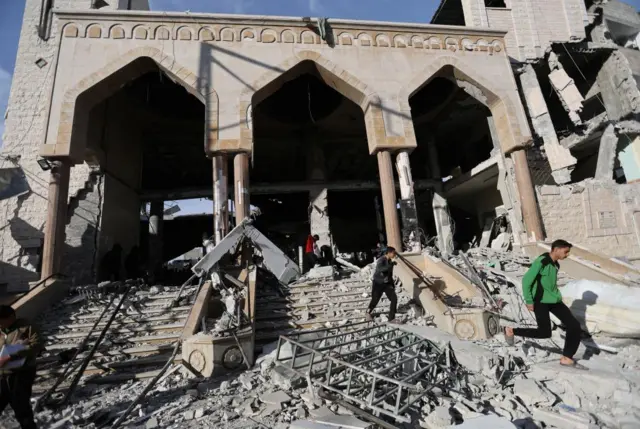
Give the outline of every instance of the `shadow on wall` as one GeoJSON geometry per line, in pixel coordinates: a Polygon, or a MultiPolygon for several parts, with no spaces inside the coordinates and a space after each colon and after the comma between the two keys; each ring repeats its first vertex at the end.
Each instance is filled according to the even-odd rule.
{"type": "MultiPolygon", "coordinates": [[[[29,283],[40,280],[42,261],[42,253],[44,237],[44,223],[41,228],[36,228],[19,216],[19,208],[28,196],[27,195],[19,197],[14,216],[8,223],[12,238],[20,247],[18,255],[5,261],[0,261],[0,283],[7,283],[11,287],[9,292],[24,292],[29,290],[29,283]]],[[[69,245],[67,240],[62,250],[61,273],[76,280],[76,282],[93,282],[95,267],[87,267],[86,260],[87,252],[96,248],[96,226],[88,223],[77,245],[69,245]]]]}

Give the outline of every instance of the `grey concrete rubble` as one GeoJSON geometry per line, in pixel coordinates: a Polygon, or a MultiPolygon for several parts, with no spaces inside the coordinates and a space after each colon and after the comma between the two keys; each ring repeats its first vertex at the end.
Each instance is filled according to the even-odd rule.
{"type": "MultiPolygon", "coordinates": [[[[429,317],[415,315],[408,304],[410,298],[399,288],[401,314],[406,323],[401,329],[434,342],[443,350],[450,347],[451,357],[467,375],[459,380],[459,388],[437,387],[411,407],[414,423],[392,423],[397,427],[446,428],[450,427],[481,428],[630,428],[640,425],[640,380],[635,376],[640,366],[640,347],[634,342],[595,337],[593,342],[604,345],[602,351],[582,344],[577,356],[591,371],[579,373],[558,365],[558,347],[564,342],[558,329],[549,340],[518,340],[513,348],[507,348],[500,333],[490,340],[462,341],[428,324],[429,317]],[[618,353],[604,352],[605,346],[618,353]]],[[[375,423],[336,402],[339,398],[276,364],[276,344],[265,344],[253,368],[206,379],[197,377],[188,371],[175,370],[162,379],[147,401],[143,402],[129,418],[127,427],[162,428],[205,427],[212,426],[230,428],[262,427],[302,429],[373,428],[375,423]]],[[[36,414],[41,427],[97,427],[119,415],[147,384],[142,375],[104,384],[91,383],[97,375],[88,374],[79,390],[67,405],[58,409],[45,409],[36,414]]],[[[319,305],[336,316],[331,321],[313,309],[301,331],[362,322],[367,302],[371,266],[356,273],[339,273],[328,276],[312,273],[288,287],[291,292],[304,289],[293,298],[311,309],[330,298],[331,293],[348,294],[360,300],[356,305],[345,300],[319,305]]],[[[519,283],[531,260],[519,254],[487,248],[472,248],[466,256],[486,282],[493,296],[506,302],[501,314],[516,324],[527,324],[532,320],[520,297],[519,283]]],[[[61,335],[49,330],[49,347],[43,361],[54,359],[56,353],[81,335],[69,337],[69,333],[82,332],[78,321],[88,322],[107,295],[87,295],[82,299],[71,298],[43,316],[46,330],[58,325],[72,330],[61,335]]],[[[122,321],[146,320],[149,327],[142,333],[129,322],[126,328],[142,337],[136,347],[148,347],[155,343],[144,344],[144,338],[154,338],[154,326],[166,323],[153,313],[173,300],[172,288],[168,287],[155,295],[143,288],[131,296],[122,317],[122,321]]],[[[121,352],[132,348],[113,335],[107,340],[111,350],[102,351],[90,368],[117,367],[117,363],[126,361],[121,352]]],[[[466,268],[458,256],[449,261],[463,273],[466,268]]],[[[192,290],[186,293],[186,304],[194,299],[192,290]]],[[[572,280],[563,275],[559,283],[566,283],[572,280]]],[[[46,387],[44,372],[39,383],[46,387]]],[[[383,313],[377,323],[385,323],[383,313]]]]}

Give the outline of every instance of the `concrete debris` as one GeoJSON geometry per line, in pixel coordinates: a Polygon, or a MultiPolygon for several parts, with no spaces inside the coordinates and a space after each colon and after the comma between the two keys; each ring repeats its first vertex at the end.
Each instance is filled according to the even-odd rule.
{"type": "MultiPolygon", "coordinates": [[[[506,347],[501,333],[488,340],[464,341],[429,324],[429,316],[418,312],[402,287],[396,287],[399,299],[399,316],[405,320],[400,332],[432,341],[443,351],[442,365],[455,374],[459,372],[466,375],[450,378],[452,384],[439,384],[410,406],[414,417],[411,427],[434,428],[460,427],[473,429],[484,427],[529,429],[547,427],[595,428],[640,427],[640,389],[636,374],[640,368],[640,348],[637,344],[596,336],[591,340],[598,348],[585,340],[576,355],[591,369],[586,375],[557,364],[563,340],[559,328],[549,340],[518,340],[515,347],[506,347]]],[[[290,369],[276,365],[277,343],[264,342],[252,369],[206,379],[189,377],[172,368],[132,415],[130,423],[150,429],[224,425],[232,429],[251,427],[296,428],[303,429],[370,428],[375,424],[360,415],[354,415],[317,383],[325,381],[302,377],[290,369]]],[[[285,326],[289,333],[300,332],[298,341],[331,350],[332,342],[307,330],[327,329],[338,336],[342,329],[363,321],[373,267],[367,266],[357,272],[345,274],[323,266],[285,289],[288,314],[300,327],[285,326]]],[[[115,419],[146,385],[146,379],[128,376],[108,384],[91,384],[88,376],[70,404],[55,410],[44,409],[36,415],[41,427],[86,427],[115,419]]],[[[500,311],[504,324],[533,324],[533,319],[521,299],[520,282],[531,261],[521,254],[484,247],[471,249],[465,254],[493,298],[503,306],[500,311]]],[[[51,343],[42,359],[56,359],[59,352],[82,338],[81,327],[95,319],[97,301],[90,297],[74,303],[56,306],[42,318],[51,343]],[[69,331],[54,331],[55,324],[71,327],[69,331]]],[[[189,306],[171,308],[177,313],[163,313],[174,298],[172,288],[160,291],[142,290],[133,294],[117,329],[131,329],[142,339],[133,348],[153,348],[154,330],[137,332],[130,320],[145,321],[150,327],[167,325],[166,317],[183,317],[189,306]]],[[[110,335],[107,347],[90,367],[93,371],[127,364],[127,358],[111,351],[132,349],[132,345],[121,344],[118,335],[110,335]]],[[[283,298],[260,291],[257,324],[264,323],[260,311],[274,318],[283,298]]],[[[218,291],[224,309],[230,296],[236,309],[243,308],[237,294],[218,291]]],[[[214,328],[223,321],[225,325],[233,321],[223,317],[207,320],[208,335],[217,335],[214,328]]],[[[468,267],[460,257],[454,256],[447,261],[461,273],[467,274],[468,267]]],[[[310,359],[298,347],[295,363],[306,368],[310,359]]],[[[571,290],[574,279],[562,274],[558,281],[571,290]]],[[[475,298],[467,301],[475,306],[488,308],[489,301],[475,298]]],[[[293,348],[281,346],[280,359],[293,356],[293,348]]],[[[328,356],[349,353],[349,346],[329,352],[328,356]]],[[[383,314],[377,317],[380,329],[388,330],[383,314]]],[[[370,386],[364,377],[354,376],[352,382],[370,386]]],[[[416,392],[426,392],[427,384],[419,379],[416,392]]],[[[313,367],[328,370],[326,363],[314,361],[313,367]]],[[[409,366],[399,365],[398,374],[412,370],[409,366]]],[[[334,363],[332,377],[343,375],[334,363]]],[[[194,300],[192,287],[186,295],[189,303],[194,300]]],[[[353,341],[357,336],[348,334],[342,341],[353,341]]],[[[376,368],[365,363],[356,364],[361,367],[376,368]]],[[[142,374],[153,366],[136,371],[142,374]]],[[[391,342],[384,350],[392,351],[391,342]]],[[[114,377],[110,372],[100,377],[114,377]]]]}

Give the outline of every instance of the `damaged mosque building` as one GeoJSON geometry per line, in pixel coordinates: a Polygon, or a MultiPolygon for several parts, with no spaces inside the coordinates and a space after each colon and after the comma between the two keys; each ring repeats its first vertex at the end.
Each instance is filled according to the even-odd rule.
{"type": "MultiPolygon", "coordinates": [[[[150,12],[148,0],[26,0],[0,160],[0,299],[41,327],[44,350],[38,355],[32,402],[38,427],[143,427],[147,429],[194,427],[301,429],[445,428],[580,429],[640,427],[640,279],[640,17],[634,7],[616,0],[441,0],[429,25],[325,18],[150,12]],[[502,328],[529,325],[534,318],[522,296],[522,279],[534,260],[559,238],[574,244],[557,277],[563,300],[584,330],[576,357],[589,371],[557,364],[566,326],[555,325],[548,338],[506,344],[502,328]],[[389,277],[393,292],[372,304],[373,261],[386,244],[399,250],[389,277]],[[207,214],[180,214],[181,200],[209,199],[207,214]]],[[[13,428],[12,417],[3,413],[0,426],[13,428]]]]}
{"type": "Polygon", "coordinates": [[[632,263],[640,256],[640,135],[639,44],[640,18],[633,7],[618,1],[548,0],[448,0],[441,3],[429,25],[318,19],[150,12],[146,1],[27,1],[6,122],[2,160],[8,197],[2,200],[0,283],[8,293],[28,290],[30,283],[60,274],[74,277],[79,284],[99,278],[103,259],[116,247],[123,258],[135,249],[152,273],[160,273],[163,264],[198,246],[203,231],[218,241],[234,226],[257,210],[255,225],[300,265],[307,235],[318,234],[320,244],[337,255],[369,253],[380,241],[408,252],[435,245],[444,255],[485,243],[500,234],[500,245],[519,247],[560,237],[632,263]],[[183,217],[165,214],[166,202],[189,198],[211,198],[212,215],[183,217]]]}

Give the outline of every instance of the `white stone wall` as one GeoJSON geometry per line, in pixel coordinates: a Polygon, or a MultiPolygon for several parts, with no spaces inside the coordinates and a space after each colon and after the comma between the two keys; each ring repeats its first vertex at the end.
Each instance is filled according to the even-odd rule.
{"type": "Polygon", "coordinates": [[[636,184],[619,185],[614,183],[606,183],[589,180],[577,184],[558,186],[545,186],[537,187],[538,200],[548,240],[565,239],[609,256],[630,257],[640,257],[640,186],[636,184]]]}
{"type": "MultiPolygon", "coordinates": [[[[51,89],[55,74],[58,40],[56,30],[58,26],[53,23],[51,36],[48,41],[42,41],[37,34],[41,0],[26,0],[24,15],[8,106],[5,132],[3,139],[2,155],[20,155],[19,165],[25,173],[32,192],[26,196],[0,201],[0,283],[8,283],[8,290],[17,290],[27,287],[27,282],[37,280],[38,276],[35,272],[39,260],[34,255],[42,239],[47,209],[47,204],[49,173],[42,171],[36,162],[40,147],[44,140],[51,89]],[[34,63],[41,58],[47,62],[46,66],[40,68],[34,63]],[[24,250],[25,245],[32,250],[24,250]]],[[[81,189],[88,178],[89,169],[85,164],[72,168],[71,182],[69,192],[70,199],[81,189]]],[[[91,0],[58,0],[57,7],[87,9],[91,0]]],[[[3,160],[0,165],[4,167],[11,166],[10,162],[3,160]]]]}
{"type": "MultiPolygon", "coordinates": [[[[585,27],[587,23],[587,11],[583,0],[506,0],[507,8],[484,8],[476,13],[481,15],[486,14],[489,28],[508,31],[506,38],[507,49],[508,55],[517,60],[522,61],[541,57],[552,42],[563,42],[582,39],[586,38],[585,27]]],[[[473,22],[480,22],[479,18],[473,17],[473,22]]],[[[467,24],[471,25],[465,17],[467,24]]]]}

